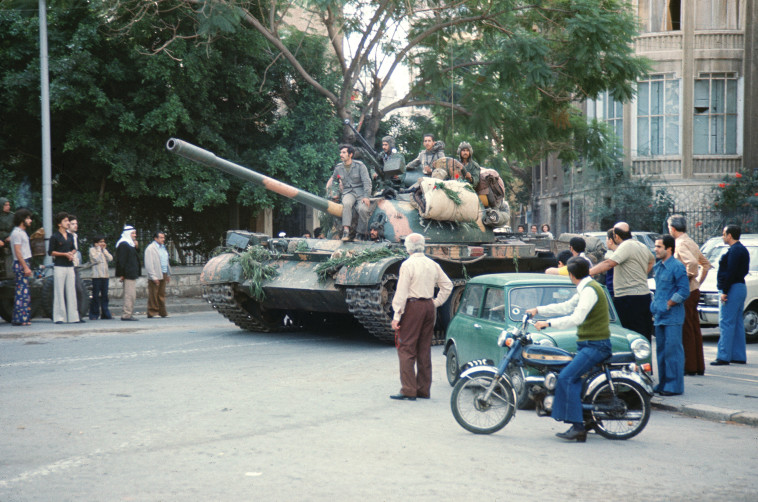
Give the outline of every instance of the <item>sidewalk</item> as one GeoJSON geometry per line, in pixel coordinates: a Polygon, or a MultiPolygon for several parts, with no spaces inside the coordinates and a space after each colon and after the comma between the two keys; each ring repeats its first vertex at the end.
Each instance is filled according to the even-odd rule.
{"type": "Polygon", "coordinates": [[[704,340],[705,376],[685,376],[685,390],[683,395],[662,397],[657,395],[651,399],[654,409],[678,412],[690,416],[715,421],[736,423],[758,427],[758,344],[747,344],[747,365],[712,366],[708,363],[716,359],[717,328],[703,329],[704,340]]]}

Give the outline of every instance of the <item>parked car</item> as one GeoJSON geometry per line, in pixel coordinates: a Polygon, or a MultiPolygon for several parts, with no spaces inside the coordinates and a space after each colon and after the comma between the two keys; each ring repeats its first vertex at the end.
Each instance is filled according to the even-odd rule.
{"type": "MultiPolygon", "coordinates": [[[[484,360],[496,365],[508,348],[498,346],[497,341],[501,331],[519,323],[527,309],[543,305],[566,301],[576,293],[576,288],[567,277],[529,273],[486,274],[471,279],[462,295],[456,314],[448,327],[443,352],[446,356],[446,371],[448,382],[454,386],[467,362],[484,360]]],[[[644,371],[651,373],[651,348],[647,339],[635,332],[622,327],[609,296],[608,298],[611,327],[611,340],[614,353],[633,353],[638,364],[644,371]]],[[[564,330],[548,328],[532,335],[536,343],[559,347],[576,353],[576,329],[564,330]]],[[[511,368],[509,373],[518,395],[519,406],[524,407],[528,401],[528,389],[525,384],[526,375],[523,368],[511,368]]]]}
{"type": "MultiPolygon", "coordinates": [[[[722,236],[717,236],[708,239],[700,248],[701,253],[706,256],[707,256],[714,247],[723,245],[723,240],[722,236]]],[[[758,239],[758,234],[742,234],[740,239],[747,239],[754,238],[758,239]]]]}
{"type": "MultiPolygon", "coordinates": [[[[633,238],[644,244],[654,253],[655,240],[661,237],[660,233],[644,231],[632,231],[632,238],[633,238]]],[[[600,240],[604,245],[607,237],[607,232],[599,232],[593,231],[591,232],[584,232],[582,235],[594,237],[600,240]]]]}
{"type": "MultiPolygon", "coordinates": [[[[743,314],[746,338],[747,342],[758,342],[758,234],[747,234],[739,239],[746,248],[750,255],[750,267],[749,272],[745,279],[747,291],[743,314]]],[[[729,246],[721,242],[721,244],[716,243],[705,255],[714,268],[710,270],[700,289],[700,299],[698,305],[698,310],[701,326],[717,326],[719,313],[719,293],[716,286],[718,262],[722,255],[728,250],[729,246]]]]}

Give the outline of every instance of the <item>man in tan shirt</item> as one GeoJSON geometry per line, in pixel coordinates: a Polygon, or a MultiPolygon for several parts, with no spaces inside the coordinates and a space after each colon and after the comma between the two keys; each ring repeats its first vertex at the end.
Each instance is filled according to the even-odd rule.
{"type": "Polygon", "coordinates": [[[400,370],[401,392],[390,396],[391,399],[404,400],[414,400],[418,398],[429,399],[432,380],[431,347],[437,307],[443,305],[451,293],[453,285],[437,263],[424,255],[425,239],[421,234],[413,233],[406,237],[405,246],[410,256],[403,263],[400,268],[398,281],[392,303],[394,314],[391,326],[395,331],[400,370]],[[440,289],[434,298],[435,285],[440,289]]]}
{"type": "Polygon", "coordinates": [[[682,342],[685,354],[685,375],[703,375],[705,368],[703,352],[703,341],[697,309],[700,293],[699,287],[703,282],[712,266],[699,249],[697,245],[686,233],[686,219],[681,215],[673,215],[667,220],[669,233],[675,238],[675,248],[674,257],[684,264],[686,269],[690,287],[690,294],[684,304],[685,310],[685,318],[682,331],[682,342]]]}

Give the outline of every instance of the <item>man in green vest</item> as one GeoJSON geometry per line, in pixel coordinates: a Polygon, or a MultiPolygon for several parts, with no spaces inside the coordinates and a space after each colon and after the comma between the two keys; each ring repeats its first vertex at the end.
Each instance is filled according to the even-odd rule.
{"type": "Polygon", "coordinates": [[[539,321],[534,324],[539,329],[550,327],[561,329],[577,326],[577,352],[573,360],[559,373],[551,415],[554,419],[571,424],[571,428],[565,432],[556,434],[559,438],[571,441],[586,442],[586,431],[584,426],[581,393],[583,384],[582,376],[594,366],[611,356],[609,307],[607,297],[601,285],[589,277],[589,265],[586,259],[579,257],[572,257],[567,264],[569,278],[577,287],[577,293],[566,302],[542,306],[527,310],[530,315],[535,316],[539,315],[547,317],[560,316],[549,321],[539,321]]]}

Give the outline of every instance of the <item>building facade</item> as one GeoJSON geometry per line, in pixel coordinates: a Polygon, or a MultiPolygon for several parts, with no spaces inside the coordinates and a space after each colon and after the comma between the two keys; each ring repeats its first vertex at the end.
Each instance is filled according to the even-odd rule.
{"type": "MultiPolygon", "coordinates": [[[[664,187],[672,197],[677,211],[692,211],[712,207],[713,189],[726,175],[742,170],[758,168],[758,90],[755,85],[758,79],[758,25],[757,0],[634,0],[632,4],[637,12],[642,33],[635,39],[635,52],[651,61],[652,70],[645,80],[638,81],[636,97],[629,103],[617,102],[607,94],[581,104],[587,117],[606,121],[615,132],[623,147],[623,165],[632,177],[649,179],[655,187],[664,187]]],[[[584,172],[580,166],[565,166],[554,156],[549,156],[532,168],[532,223],[548,222],[556,233],[599,229],[592,209],[609,202],[608,194],[596,182],[596,174],[584,172]]]]}

